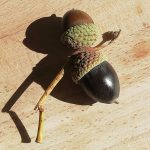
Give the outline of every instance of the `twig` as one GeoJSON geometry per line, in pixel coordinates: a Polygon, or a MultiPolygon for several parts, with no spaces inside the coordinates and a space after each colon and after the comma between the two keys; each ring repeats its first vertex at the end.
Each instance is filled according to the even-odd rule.
{"type": "Polygon", "coordinates": [[[64,75],[64,67],[63,67],[60,72],[59,72],[55,78],[48,87],[44,93],[35,107],[35,110],[37,110],[38,108],[39,112],[39,120],[38,131],[37,135],[36,142],[41,143],[42,143],[43,139],[43,133],[44,117],[44,106],[43,106],[45,101],[50,93],[51,93],[54,88],[62,78],[64,75]]]}
{"type": "Polygon", "coordinates": [[[43,132],[44,118],[44,108],[42,111],[42,107],[39,111],[39,122],[37,135],[36,142],[38,143],[42,143],[43,139],[43,132]]]}

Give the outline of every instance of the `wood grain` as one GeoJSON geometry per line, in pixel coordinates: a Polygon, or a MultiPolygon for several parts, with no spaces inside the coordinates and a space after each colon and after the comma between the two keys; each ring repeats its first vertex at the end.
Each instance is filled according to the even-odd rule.
{"type": "Polygon", "coordinates": [[[135,150],[150,150],[150,68],[150,2],[147,0],[88,0],[63,0],[44,0],[28,1],[24,0],[20,1],[14,0],[1,0],[0,3],[0,96],[0,108],[2,112],[0,114],[0,150],[19,149],[29,149],[56,150],[60,149],[65,150],[124,150],[130,149],[135,150]],[[58,72],[65,61],[66,57],[70,52],[61,44],[59,39],[61,32],[60,26],[61,22],[61,18],[66,11],[73,8],[81,9],[89,14],[100,28],[102,33],[113,30],[120,29],[122,30],[121,34],[117,40],[101,50],[106,55],[108,60],[114,67],[119,77],[121,85],[121,91],[118,105],[114,104],[111,105],[98,103],[93,103],[84,93],[81,88],[73,84],[68,74],[63,79],[49,97],[49,99],[46,103],[45,130],[44,144],[39,144],[35,143],[35,139],[38,125],[38,114],[34,110],[35,105],[47,86],[58,72]]]}

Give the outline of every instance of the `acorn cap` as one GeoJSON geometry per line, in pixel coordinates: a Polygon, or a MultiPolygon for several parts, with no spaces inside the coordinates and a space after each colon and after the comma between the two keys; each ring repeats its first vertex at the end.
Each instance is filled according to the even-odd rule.
{"type": "Polygon", "coordinates": [[[68,29],[62,34],[61,39],[62,43],[65,45],[67,45],[73,48],[73,49],[77,49],[85,47],[92,47],[97,41],[100,35],[100,31],[97,25],[96,25],[92,23],[90,24],[85,24],[73,26],[68,29]]]}
{"type": "Polygon", "coordinates": [[[76,83],[78,83],[79,80],[92,69],[96,66],[100,64],[100,63],[104,61],[104,58],[102,54],[98,51],[86,49],[82,49],[77,51],[71,56],[70,60],[71,68],[71,72],[72,80],[76,83]]]}
{"type": "Polygon", "coordinates": [[[74,49],[76,49],[84,47],[90,47],[95,46],[95,42],[96,44],[98,40],[100,35],[101,34],[99,29],[98,26],[95,25],[91,17],[86,13],[80,10],[77,10],[73,9],[69,11],[63,16],[62,23],[62,28],[63,34],[62,32],[61,40],[63,44],[74,49]]]}

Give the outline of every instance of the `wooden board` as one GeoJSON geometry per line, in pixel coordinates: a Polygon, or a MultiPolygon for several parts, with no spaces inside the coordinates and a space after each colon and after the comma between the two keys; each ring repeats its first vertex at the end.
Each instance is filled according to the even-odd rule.
{"type": "Polygon", "coordinates": [[[9,1],[5,0],[1,0],[0,3],[0,100],[0,107],[1,111],[0,116],[0,150],[38,149],[47,150],[47,149],[56,150],[60,149],[65,150],[125,150],[129,149],[136,150],[150,150],[150,54],[150,2],[147,0],[100,0],[63,0],[43,0],[30,1],[24,0],[13,0],[9,1]],[[100,28],[102,33],[112,30],[116,30],[121,29],[122,31],[118,39],[108,46],[101,50],[106,55],[108,60],[114,67],[119,77],[121,85],[121,91],[118,105],[114,104],[109,105],[100,103],[93,103],[84,93],[81,88],[73,84],[69,76],[66,75],[49,97],[46,103],[45,122],[45,135],[43,144],[37,144],[35,141],[38,123],[38,113],[34,112],[34,107],[44,90],[52,80],[63,64],[69,52],[60,42],[60,35],[61,31],[60,26],[61,22],[61,18],[65,12],[72,8],[81,9],[89,14],[100,28]]]}

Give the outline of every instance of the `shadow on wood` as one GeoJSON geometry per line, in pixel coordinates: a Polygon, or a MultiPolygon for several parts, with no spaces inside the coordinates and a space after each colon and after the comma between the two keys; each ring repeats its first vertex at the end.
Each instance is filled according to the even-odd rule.
{"type": "Polygon", "coordinates": [[[22,143],[30,143],[31,141],[31,139],[25,127],[19,118],[17,114],[13,111],[11,111],[12,106],[13,106],[20,97],[29,86],[32,82],[33,81],[32,76],[32,74],[30,74],[20,86],[8,101],[5,105],[2,110],[2,112],[5,112],[9,114],[16,126],[20,134],[22,143]]]}
{"type": "Polygon", "coordinates": [[[22,122],[19,118],[17,114],[13,111],[10,111],[8,112],[10,116],[15,124],[19,132],[21,137],[22,143],[30,143],[31,141],[31,139],[25,127],[22,122]]]}
{"type": "MultiPolygon", "coordinates": [[[[26,37],[23,42],[25,46],[26,46],[32,50],[40,53],[47,54],[49,54],[44,58],[33,68],[33,72],[31,73],[35,76],[34,77],[33,81],[37,83],[43,87],[45,89],[46,89],[55,76],[59,71],[65,62],[67,57],[68,56],[72,54],[72,50],[63,45],[60,41],[60,37],[62,33],[61,28],[62,17],[58,17],[54,14],[49,17],[45,17],[35,21],[29,25],[29,26],[26,31],[26,37]]],[[[88,97],[86,95],[79,86],[78,86],[73,83],[69,73],[65,73],[65,76],[55,88],[51,94],[53,96],[56,98],[65,102],[77,104],[82,105],[89,105],[93,104],[93,101],[88,97]]]]}

